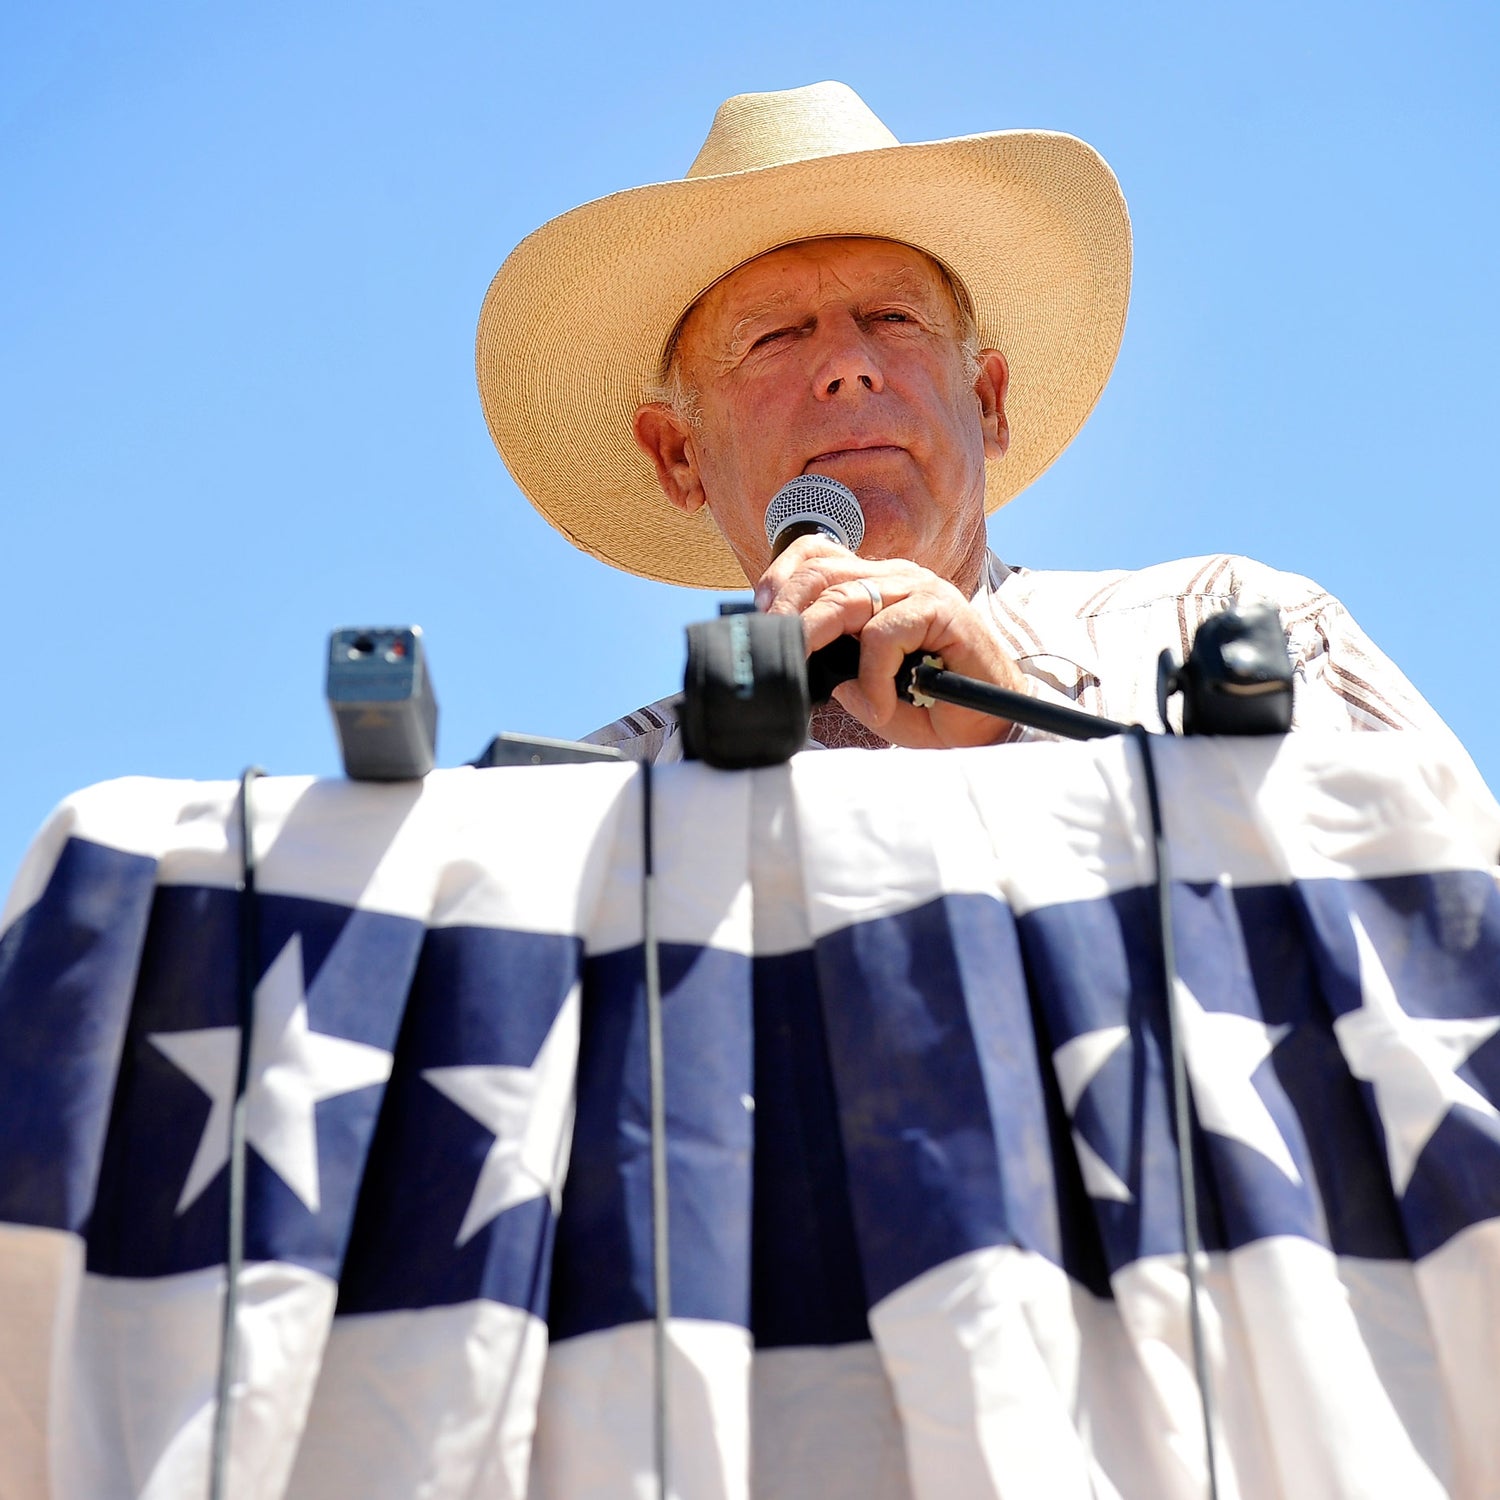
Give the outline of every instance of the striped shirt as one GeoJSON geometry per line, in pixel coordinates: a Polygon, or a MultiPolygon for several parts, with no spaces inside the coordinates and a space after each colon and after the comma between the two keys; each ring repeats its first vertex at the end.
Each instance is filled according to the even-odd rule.
{"type": "MultiPolygon", "coordinates": [[[[988,609],[1000,635],[1011,650],[1031,695],[1124,722],[1160,727],[1156,701],[1157,657],[1165,647],[1184,660],[1200,624],[1232,603],[1271,602],[1279,609],[1294,669],[1294,728],[1353,729],[1417,729],[1441,736],[1449,747],[1458,748],[1450,729],[1361,630],[1338,600],[1304,577],[1275,570],[1243,557],[1220,555],[1174,561],[1135,571],[1078,572],[1038,571],[1006,565],[992,554],[975,604],[988,609]]],[[[668,762],[683,758],[674,697],[635,710],[586,737],[590,742],[614,746],[631,758],[668,762]]],[[[1016,725],[1013,740],[1049,738],[1041,732],[1016,725]]]]}

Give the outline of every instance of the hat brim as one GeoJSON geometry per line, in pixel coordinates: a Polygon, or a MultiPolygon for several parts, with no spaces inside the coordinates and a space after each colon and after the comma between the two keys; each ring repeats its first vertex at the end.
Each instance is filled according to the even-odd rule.
{"type": "Polygon", "coordinates": [[[626,571],[674,584],[720,589],[743,588],[744,574],[704,509],[688,517],[670,505],[632,435],[633,414],[658,376],[664,344],[688,306],[733,268],[785,243],[827,236],[870,236],[908,243],[934,256],[955,274],[970,296],[982,346],[1000,349],[1010,365],[1008,453],[987,466],[986,511],[1005,504],[1049,467],[1084,423],[1107,381],[1122,337],[1130,286],[1130,227],[1125,202],[1111,171],[1094,149],[1070,135],[1012,131],[812,158],[757,170],[644,186],[594,201],[552,220],[523,241],[501,266],[484,299],[476,343],[477,384],[492,437],[516,482],[537,510],[577,546],[626,571]]]}

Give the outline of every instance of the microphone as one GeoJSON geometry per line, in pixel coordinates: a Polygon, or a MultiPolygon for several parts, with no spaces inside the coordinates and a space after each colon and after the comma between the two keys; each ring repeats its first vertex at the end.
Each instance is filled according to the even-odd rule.
{"type": "Polygon", "coordinates": [[[804,474],[796,477],[780,489],[770,502],[765,515],[765,530],[775,558],[798,537],[811,534],[827,535],[852,552],[856,553],[864,537],[865,521],[859,501],[849,488],[837,480],[818,474],[804,474]]]}
{"type": "MultiPolygon", "coordinates": [[[[855,553],[863,540],[865,525],[862,508],[853,492],[840,482],[822,474],[804,474],[793,479],[774,495],[766,511],[765,528],[774,558],[799,537],[811,534],[824,534],[855,553]]],[[[845,636],[813,652],[806,660],[810,701],[814,705],[828,702],[836,685],[857,678],[859,669],[859,643],[856,637],[845,636]]]]}

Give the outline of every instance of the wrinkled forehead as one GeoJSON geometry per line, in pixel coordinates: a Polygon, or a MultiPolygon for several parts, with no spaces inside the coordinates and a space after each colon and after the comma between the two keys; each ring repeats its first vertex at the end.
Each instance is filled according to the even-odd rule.
{"type": "Polygon", "coordinates": [[[667,372],[690,329],[695,336],[723,317],[742,319],[747,306],[763,302],[774,283],[776,270],[786,262],[817,258],[823,250],[839,257],[845,269],[856,267],[869,274],[880,287],[915,295],[937,295],[960,324],[972,316],[968,294],[957,277],[935,257],[908,243],[875,237],[839,236],[795,241],[778,246],[734,267],[699,295],[679,319],[663,351],[662,372],[667,372]]]}

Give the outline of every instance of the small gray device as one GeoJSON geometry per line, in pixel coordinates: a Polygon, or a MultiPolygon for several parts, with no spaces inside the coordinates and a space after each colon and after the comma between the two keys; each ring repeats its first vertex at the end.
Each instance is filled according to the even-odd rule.
{"type": "Polygon", "coordinates": [[[438,711],[419,626],[392,627],[352,627],[335,630],[329,637],[326,694],[335,724],[345,773],[351,780],[392,781],[421,778],[434,768],[438,711]]]}
{"type": "Polygon", "coordinates": [[[502,732],[494,737],[479,756],[470,765],[483,769],[505,766],[535,766],[624,760],[625,756],[616,748],[549,738],[502,732]]]}

